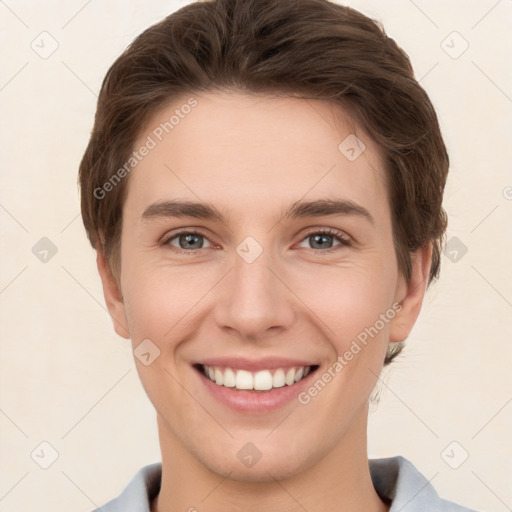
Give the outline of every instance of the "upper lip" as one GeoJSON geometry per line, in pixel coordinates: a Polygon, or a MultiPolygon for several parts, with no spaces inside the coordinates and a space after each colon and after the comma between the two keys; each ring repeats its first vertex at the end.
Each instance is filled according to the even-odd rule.
{"type": "Polygon", "coordinates": [[[269,357],[258,359],[252,359],[237,357],[218,357],[203,359],[195,364],[204,365],[212,367],[228,367],[234,369],[238,369],[256,372],[261,370],[270,369],[315,366],[312,362],[303,360],[277,357],[269,357]]]}

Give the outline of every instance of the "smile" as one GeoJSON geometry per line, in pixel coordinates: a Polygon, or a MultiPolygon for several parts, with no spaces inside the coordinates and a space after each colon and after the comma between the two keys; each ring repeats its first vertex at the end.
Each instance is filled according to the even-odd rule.
{"type": "Polygon", "coordinates": [[[205,377],[219,386],[241,390],[267,391],[286,386],[290,386],[304,379],[315,366],[310,366],[284,368],[264,369],[256,372],[252,372],[242,369],[224,368],[215,366],[199,365],[199,368],[205,377]]]}

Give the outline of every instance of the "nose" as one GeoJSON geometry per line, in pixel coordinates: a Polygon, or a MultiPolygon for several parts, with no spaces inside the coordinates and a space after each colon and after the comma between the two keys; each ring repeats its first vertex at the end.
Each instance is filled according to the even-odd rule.
{"type": "Polygon", "coordinates": [[[295,321],[294,295],[280,273],[271,255],[265,251],[253,262],[249,263],[236,253],[233,268],[223,280],[220,289],[221,291],[217,298],[214,317],[219,328],[237,333],[240,338],[255,341],[276,334],[289,328],[295,321]]]}

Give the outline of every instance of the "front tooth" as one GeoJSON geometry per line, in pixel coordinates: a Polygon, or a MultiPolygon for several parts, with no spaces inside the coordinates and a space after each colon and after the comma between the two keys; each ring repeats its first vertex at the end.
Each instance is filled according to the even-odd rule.
{"type": "Polygon", "coordinates": [[[275,372],[272,379],[272,386],[276,388],[285,386],[285,374],[282,368],[275,371],[275,372]]]}
{"type": "Polygon", "coordinates": [[[223,385],[226,387],[231,387],[229,388],[235,387],[236,380],[235,379],[235,374],[233,370],[229,368],[227,368],[224,373],[224,380],[223,385]]]}
{"type": "Polygon", "coordinates": [[[253,389],[253,378],[252,373],[244,370],[238,370],[236,376],[235,385],[237,389],[246,389],[248,390],[253,389]]]}
{"type": "Polygon", "coordinates": [[[242,390],[249,390],[253,389],[262,391],[282,387],[285,385],[292,385],[308,375],[311,369],[310,367],[295,368],[291,368],[286,372],[282,368],[276,369],[273,375],[269,370],[260,371],[253,374],[245,370],[241,370],[235,371],[230,368],[223,369],[219,368],[211,367],[205,365],[205,372],[212,381],[220,385],[230,388],[235,387],[242,390]]]}
{"type": "Polygon", "coordinates": [[[254,390],[271,390],[273,382],[272,375],[269,370],[263,370],[265,371],[260,371],[255,374],[254,379],[254,390]]]}
{"type": "Polygon", "coordinates": [[[291,368],[286,374],[285,379],[285,383],[288,385],[292,385],[295,381],[295,368],[291,368]]]}
{"type": "Polygon", "coordinates": [[[223,373],[219,368],[215,368],[214,372],[215,378],[215,382],[219,385],[223,385],[223,373]]]}

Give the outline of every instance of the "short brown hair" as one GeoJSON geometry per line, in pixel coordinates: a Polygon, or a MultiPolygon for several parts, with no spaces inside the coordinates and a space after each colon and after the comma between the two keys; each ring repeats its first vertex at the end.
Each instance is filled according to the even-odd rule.
{"type": "MultiPolygon", "coordinates": [[[[121,180],[108,192],[108,199],[99,198],[97,192],[126,162],[138,137],[156,111],[173,99],[205,91],[222,90],[237,90],[248,93],[281,94],[310,99],[326,100],[344,109],[379,145],[383,154],[393,226],[393,237],[399,270],[409,282],[411,274],[411,252],[432,242],[433,252],[428,284],[439,276],[441,252],[448,220],[441,202],[450,163],[435,111],[425,91],[415,79],[409,58],[385,32],[380,24],[353,9],[324,0],[212,0],[187,5],[141,33],[107,71],[100,91],[93,130],[79,169],[82,216],[87,235],[93,247],[104,253],[113,275],[118,278],[121,264],[119,255],[122,221],[122,208],[126,194],[128,178],[121,180]]],[[[384,364],[389,363],[402,349],[401,342],[390,345],[384,364]]]]}

